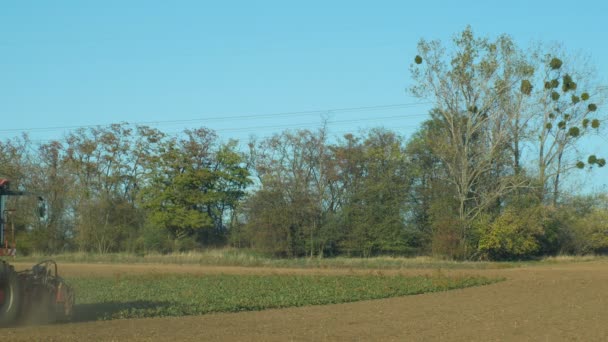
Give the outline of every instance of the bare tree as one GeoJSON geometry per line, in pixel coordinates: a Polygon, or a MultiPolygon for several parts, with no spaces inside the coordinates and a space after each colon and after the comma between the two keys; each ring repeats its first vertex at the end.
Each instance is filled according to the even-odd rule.
{"type": "Polygon", "coordinates": [[[588,63],[582,58],[562,57],[568,55],[559,49],[554,47],[552,52],[541,57],[539,65],[538,81],[541,85],[531,98],[533,104],[530,108],[534,116],[532,131],[535,143],[538,147],[538,182],[540,187],[539,196],[541,201],[546,200],[547,194],[551,194],[551,204],[557,205],[559,197],[560,181],[562,176],[568,171],[575,168],[582,169],[586,166],[593,167],[604,167],[605,159],[594,156],[588,156],[585,161],[580,159],[583,152],[579,150],[581,139],[587,135],[599,133],[601,115],[597,114],[598,106],[603,100],[602,94],[594,90],[593,78],[594,74],[588,63]],[[564,60],[568,61],[567,65],[564,60]]]}
{"type": "Polygon", "coordinates": [[[521,78],[514,76],[507,80],[501,76],[508,70],[502,65],[505,61],[500,59],[499,47],[510,43],[510,39],[504,35],[498,42],[491,42],[487,39],[474,37],[472,29],[468,28],[455,37],[453,50],[448,54],[440,42],[421,40],[418,46],[419,54],[411,68],[416,85],[410,89],[415,96],[432,100],[436,104],[432,116],[441,123],[440,134],[431,142],[430,147],[447,170],[447,181],[454,186],[458,206],[459,232],[464,255],[468,254],[467,243],[471,223],[482,211],[508,192],[520,185],[513,177],[505,177],[500,167],[505,161],[505,153],[510,141],[509,126],[505,122],[508,118],[500,105],[506,91],[512,88],[521,78]]]}

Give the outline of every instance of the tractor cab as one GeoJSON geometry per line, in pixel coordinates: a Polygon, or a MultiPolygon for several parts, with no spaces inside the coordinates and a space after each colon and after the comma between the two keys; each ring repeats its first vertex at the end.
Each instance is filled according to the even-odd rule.
{"type": "Polygon", "coordinates": [[[10,219],[10,216],[14,210],[7,208],[8,196],[25,196],[32,195],[38,197],[38,215],[43,219],[46,215],[46,205],[42,197],[34,194],[23,191],[14,191],[10,189],[10,184],[9,180],[0,178],[0,256],[16,256],[16,246],[14,225],[10,219]]]}
{"type": "Polygon", "coordinates": [[[7,198],[11,193],[9,186],[10,182],[5,179],[0,179],[0,256],[15,256],[16,250],[15,245],[14,234],[10,236],[14,238],[9,242],[7,228],[10,211],[6,208],[7,198]]]}

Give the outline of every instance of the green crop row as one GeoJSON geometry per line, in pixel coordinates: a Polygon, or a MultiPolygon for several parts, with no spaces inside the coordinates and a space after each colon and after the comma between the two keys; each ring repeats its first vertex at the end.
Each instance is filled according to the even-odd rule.
{"type": "Polygon", "coordinates": [[[413,277],[376,275],[354,276],[266,275],[146,275],[142,276],[118,276],[114,278],[73,278],[68,280],[76,289],[77,299],[75,321],[126,318],[195,315],[220,312],[235,312],[313,305],[331,304],[418,294],[489,284],[501,280],[478,277],[419,276],[413,277]]]}

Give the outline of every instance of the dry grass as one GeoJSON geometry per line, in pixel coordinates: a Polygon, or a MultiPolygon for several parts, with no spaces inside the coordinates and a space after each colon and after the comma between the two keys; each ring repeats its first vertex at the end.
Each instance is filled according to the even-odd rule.
{"type": "Polygon", "coordinates": [[[79,252],[59,254],[51,256],[38,254],[16,257],[15,262],[35,262],[43,259],[50,258],[63,263],[113,263],[136,264],[167,264],[190,265],[221,266],[301,268],[380,269],[476,269],[498,269],[549,264],[594,261],[608,259],[601,256],[569,256],[565,255],[549,257],[534,261],[512,262],[461,261],[446,260],[427,256],[411,257],[393,257],[387,256],[367,258],[344,257],[324,258],[299,258],[281,259],[273,258],[247,250],[231,248],[225,248],[167,254],[151,253],[140,255],[125,253],[100,254],[79,252]]]}
{"type": "Polygon", "coordinates": [[[581,262],[586,262],[593,261],[608,260],[608,258],[604,256],[594,255],[586,255],[582,256],[570,255],[560,255],[556,256],[552,256],[544,257],[540,262],[551,263],[558,263],[581,262]]]}

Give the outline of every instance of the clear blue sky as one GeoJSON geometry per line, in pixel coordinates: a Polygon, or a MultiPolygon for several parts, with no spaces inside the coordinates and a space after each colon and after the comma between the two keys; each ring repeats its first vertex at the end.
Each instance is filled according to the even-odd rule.
{"type": "MultiPolygon", "coordinates": [[[[167,132],[177,132],[186,127],[206,126],[217,130],[222,137],[246,140],[250,135],[265,136],[285,128],[316,127],[321,121],[320,113],[233,119],[225,117],[369,106],[418,103],[404,91],[410,82],[408,68],[420,38],[447,40],[470,23],[478,35],[494,36],[508,32],[522,47],[533,41],[562,42],[569,51],[580,50],[590,55],[599,72],[600,80],[606,80],[608,55],[608,3],[604,1],[302,1],[40,1],[4,1],[0,6],[0,140],[20,134],[19,130],[26,129],[34,141],[61,138],[66,129],[32,130],[36,128],[83,126],[121,122],[163,122],[155,126],[167,132]],[[185,123],[167,121],[192,120],[185,123]]],[[[329,128],[335,134],[380,125],[397,130],[406,136],[414,131],[429,109],[429,105],[414,105],[395,108],[328,112],[329,128]]],[[[596,140],[590,147],[590,152],[598,152],[606,140],[596,140]]],[[[602,175],[596,185],[607,185],[608,171],[593,174],[602,175]]]]}

